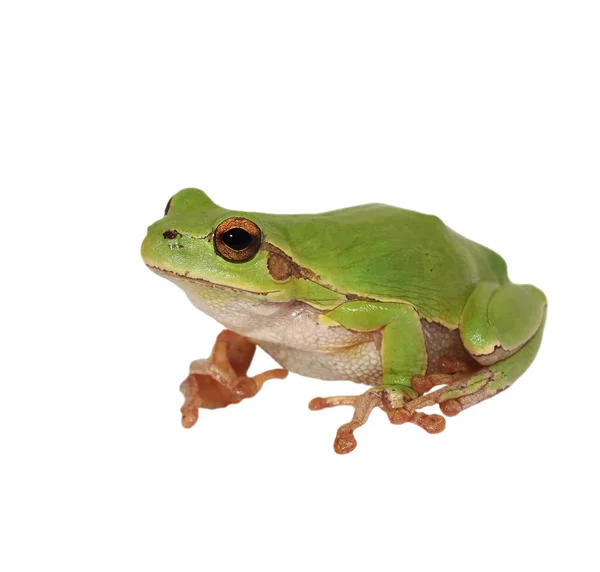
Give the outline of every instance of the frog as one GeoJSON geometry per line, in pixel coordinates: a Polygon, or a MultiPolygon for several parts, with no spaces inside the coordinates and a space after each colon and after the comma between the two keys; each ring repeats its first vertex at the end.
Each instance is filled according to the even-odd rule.
{"type": "Polygon", "coordinates": [[[510,282],[505,261],[499,254],[451,230],[437,216],[377,203],[343,208],[318,214],[270,214],[227,209],[215,204],[203,190],[188,187],[170,197],[163,217],[149,227],[141,248],[142,259],[151,270],[181,288],[194,306],[223,325],[208,359],[192,360],[188,376],[180,386],[183,396],[182,423],[187,429],[197,422],[200,409],[219,409],[255,396],[269,379],[284,379],[289,372],[325,380],[346,380],[366,385],[363,394],[316,397],[308,403],[311,411],[350,405],[354,414],[337,430],[333,450],[344,455],[356,448],[355,430],[365,424],[375,407],[384,411],[392,425],[411,423],[434,435],[443,431],[449,418],[509,388],[529,368],[540,348],[547,312],[547,298],[538,287],[510,282]],[[257,347],[269,354],[280,367],[250,377],[248,372],[257,347]],[[425,413],[421,409],[437,405],[441,413],[425,413]]]}

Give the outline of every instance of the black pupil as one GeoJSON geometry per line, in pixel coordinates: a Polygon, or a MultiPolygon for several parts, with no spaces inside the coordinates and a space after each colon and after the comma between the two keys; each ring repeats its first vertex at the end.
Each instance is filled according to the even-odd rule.
{"type": "Polygon", "coordinates": [[[222,234],[222,240],[226,245],[234,250],[239,251],[243,250],[252,244],[252,236],[245,230],[241,228],[232,228],[222,234]]]}

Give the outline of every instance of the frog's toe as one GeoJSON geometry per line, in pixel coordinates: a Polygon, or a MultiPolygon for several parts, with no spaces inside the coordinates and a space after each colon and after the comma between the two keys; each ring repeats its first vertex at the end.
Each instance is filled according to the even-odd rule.
{"type": "Polygon", "coordinates": [[[439,404],[440,409],[446,416],[450,417],[458,415],[463,409],[463,408],[459,400],[455,399],[450,399],[446,401],[439,404]]]}
{"type": "Polygon", "coordinates": [[[338,430],[334,443],[334,449],[337,454],[345,454],[351,452],[356,447],[357,443],[353,433],[355,429],[365,424],[369,417],[372,410],[376,407],[382,407],[382,397],[380,393],[373,390],[370,390],[363,394],[356,396],[336,396],[327,398],[317,397],[310,401],[309,406],[310,410],[317,410],[344,405],[349,405],[355,408],[354,414],[351,421],[341,426],[338,430]]]}
{"type": "Polygon", "coordinates": [[[361,396],[333,396],[335,397],[324,398],[320,397],[314,398],[309,402],[309,409],[314,410],[319,410],[333,407],[343,405],[347,405],[356,406],[357,402],[361,396]]]}
{"type": "Polygon", "coordinates": [[[441,433],[445,428],[445,420],[443,416],[436,414],[428,414],[416,411],[410,412],[405,408],[392,410],[386,412],[391,423],[396,424],[412,423],[420,427],[431,434],[441,433]]]}
{"type": "Polygon", "coordinates": [[[415,391],[421,395],[426,393],[436,386],[450,384],[468,375],[472,375],[477,368],[473,364],[466,361],[444,356],[437,362],[437,372],[424,375],[414,375],[411,379],[411,386],[415,391]]]}
{"type": "Polygon", "coordinates": [[[487,383],[477,391],[473,393],[465,393],[464,395],[449,399],[440,402],[439,406],[442,412],[447,416],[455,416],[462,411],[500,393],[507,388],[495,388],[491,382],[487,383]]]}
{"type": "Polygon", "coordinates": [[[455,374],[435,373],[436,374],[420,375],[414,375],[411,379],[411,387],[420,395],[424,394],[431,390],[435,386],[448,384],[456,380],[455,374]]]}
{"type": "Polygon", "coordinates": [[[190,394],[191,393],[188,389],[183,387],[186,382],[182,383],[182,392],[185,396],[185,401],[181,408],[181,415],[182,413],[181,423],[184,428],[190,428],[195,425],[198,419],[198,410],[200,406],[196,402],[195,397],[190,394]]]}
{"type": "Polygon", "coordinates": [[[349,453],[355,449],[357,442],[354,436],[354,428],[349,424],[345,424],[338,429],[334,443],[334,451],[339,454],[345,454],[349,453]]]}

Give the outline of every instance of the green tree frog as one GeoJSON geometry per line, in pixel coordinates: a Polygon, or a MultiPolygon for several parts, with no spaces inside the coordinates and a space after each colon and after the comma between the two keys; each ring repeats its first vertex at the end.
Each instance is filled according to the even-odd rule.
{"type": "Polygon", "coordinates": [[[182,425],[190,428],[198,419],[198,408],[221,408],[256,394],[266,380],[285,377],[288,371],[326,380],[348,380],[372,386],[362,395],[315,398],[308,405],[313,411],[345,404],[354,407],[353,419],[339,428],[333,447],[337,453],[348,453],[356,447],[354,430],[365,423],[374,407],[383,409],[393,424],[413,423],[434,434],[445,428],[444,416],[419,412],[423,407],[438,404],[443,414],[450,417],[508,388],[531,364],[540,346],[547,307],[545,295],[534,286],[513,284],[508,279],[505,261],[498,254],[454,232],[437,217],[381,204],[370,204],[313,215],[278,215],[228,210],[215,204],[202,190],[187,188],[170,198],[163,218],[150,226],[142,246],[142,257],[149,268],[179,286],[194,305],[227,328],[218,336],[209,360],[195,360],[181,388],[185,398],[182,410],[182,425]],[[285,369],[274,369],[250,378],[247,373],[257,345],[269,354],[285,369]]]}

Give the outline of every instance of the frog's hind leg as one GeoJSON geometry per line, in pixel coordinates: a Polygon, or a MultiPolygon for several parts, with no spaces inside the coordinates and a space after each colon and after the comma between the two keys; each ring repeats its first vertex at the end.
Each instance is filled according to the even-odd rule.
{"type": "Polygon", "coordinates": [[[444,415],[452,416],[510,387],[526,370],[535,358],[541,342],[546,312],[546,299],[543,293],[534,287],[510,284],[498,285],[483,282],[473,292],[466,305],[461,319],[460,332],[465,349],[480,366],[476,371],[459,371],[453,374],[434,374],[426,376],[416,376],[412,386],[422,387],[446,384],[443,388],[417,398],[406,405],[407,411],[415,411],[420,408],[438,403],[444,415]]]}
{"type": "Polygon", "coordinates": [[[511,386],[526,370],[532,362],[539,348],[542,337],[542,325],[538,332],[515,354],[488,367],[484,367],[474,374],[456,374],[452,382],[437,390],[421,396],[407,403],[404,408],[409,412],[413,413],[424,407],[438,404],[443,413],[448,416],[453,416],[470,407],[501,392],[511,386]]]}
{"type": "Polygon", "coordinates": [[[476,361],[483,365],[491,365],[514,354],[536,334],[543,326],[547,303],[545,295],[538,289],[533,286],[508,283],[500,285],[482,282],[474,290],[468,300],[462,313],[459,327],[461,338],[466,349],[476,361]]]}

